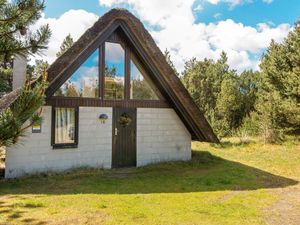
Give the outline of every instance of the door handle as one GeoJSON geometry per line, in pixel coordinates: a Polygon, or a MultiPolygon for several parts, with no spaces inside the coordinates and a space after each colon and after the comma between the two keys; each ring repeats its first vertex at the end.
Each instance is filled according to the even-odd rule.
{"type": "Polygon", "coordinates": [[[119,129],[115,128],[115,136],[119,135],[118,134],[118,130],[119,129]]]}

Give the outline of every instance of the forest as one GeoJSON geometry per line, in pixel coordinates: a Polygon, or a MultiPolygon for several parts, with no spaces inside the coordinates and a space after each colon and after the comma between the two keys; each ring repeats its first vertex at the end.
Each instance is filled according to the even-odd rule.
{"type": "MultiPolygon", "coordinates": [[[[201,61],[194,58],[186,62],[184,71],[180,76],[183,83],[196,103],[203,112],[213,128],[219,137],[237,136],[246,141],[249,136],[258,136],[262,137],[264,142],[279,142],[283,141],[286,135],[295,134],[299,134],[300,128],[300,20],[294,24],[295,26],[282,43],[277,43],[272,40],[268,48],[261,58],[260,71],[246,70],[239,74],[228,66],[226,53],[222,52],[218,60],[205,59],[201,61]]],[[[167,50],[165,54],[170,65],[174,68],[167,50]]]]}

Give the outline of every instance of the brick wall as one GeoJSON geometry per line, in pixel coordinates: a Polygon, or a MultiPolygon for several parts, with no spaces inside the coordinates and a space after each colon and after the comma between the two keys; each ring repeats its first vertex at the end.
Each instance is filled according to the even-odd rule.
{"type": "MultiPolygon", "coordinates": [[[[79,108],[79,141],[78,148],[66,149],[52,149],[51,142],[51,107],[47,106],[43,108],[43,120],[41,133],[32,133],[29,128],[27,136],[21,139],[21,143],[16,146],[8,148],[6,152],[6,161],[5,178],[19,177],[23,175],[51,171],[60,171],[72,168],[87,166],[101,168],[111,168],[112,150],[112,108],[82,107],[79,108]],[[101,124],[98,118],[101,113],[107,113],[108,119],[105,124],[101,124]]],[[[137,108],[137,166],[142,166],[147,164],[165,161],[184,160],[189,160],[191,157],[191,136],[173,109],[143,108],[137,108]]]]}
{"type": "Polygon", "coordinates": [[[137,110],[137,166],[142,166],[147,164],[165,161],[184,160],[191,160],[191,135],[173,109],[139,108],[137,110]]]}
{"type": "Polygon", "coordinates": [[[47,106],[43,108],[43,112],[42,133],[32,133],[29,128],[26,138],[22,138],[20,144],[7,149],[6,156],[6,164],[5,177],[16,177],[28,174],[32,174],[37,172],[50,171],[59,171],[71,168],[87,166],[93,167],[110,168],[111,166],[112,126],[112,108],[104,108],[80,107],[79,112],[79,141],[78,148],[66,149],[57,149],[53,150],[51,144],[51,107],[47,106]],[[101,113],[105,113],[108,115],[108,119],[105,124],[101,124],[98,118],[101,113]]]}

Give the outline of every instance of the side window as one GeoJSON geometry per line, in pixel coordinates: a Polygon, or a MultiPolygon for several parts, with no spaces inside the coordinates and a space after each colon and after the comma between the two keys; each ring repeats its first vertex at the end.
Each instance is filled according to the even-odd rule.
{"type": "Polygon", "coordinates": [[[125,51],[121,45],[117,43],[106,42],[105,45],[105,56],[104,87],[104,99],[107,100],[119,100],[124,99],[124,95],[125,73],[125,51]]]}
{"type": "Polygon", "coordinates": [[[97,98],[99,95],[99,83],[98,78],[99,70],[98,66],[99,58],[99,53],[98,48],[74,73],[55,93],[54,96],[75,97],[84,97],[97,98]]]}
{"type": "Polygon", "coordinates": [[[158,96],[156,94],[152,88],[153,86],[152,82],[149,80],[148,76],[141,66],[135,58],[136,57],[131,57],[130,64],[130,72],[131,70],[130,79],[130,99],[147,100],[159,100],[158,96]]]}
{"type": "Polygon", "coordinates": [[[52,122],[53,120],[52,129],[52,144],[54,148],[57,147],[76,147],[78,143],[78,108],[71,108],[55,107],[54,109],[53,107],[52,122]]]}

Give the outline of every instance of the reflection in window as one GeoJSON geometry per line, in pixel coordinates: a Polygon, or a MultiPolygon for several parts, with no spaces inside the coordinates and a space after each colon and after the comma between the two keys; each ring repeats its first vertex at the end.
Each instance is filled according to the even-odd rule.
{"type": "Polygon", "coordinates": [[[124,78],[125,64],[124,66],[125,60],[125,52],[121,45],[116,43],[105,42],[105,81],[104,98],[107,99],[124,99],[124,78]]]}
{"type": "Polygon", "coordinates": [[[75,142],[75,131],[76,133],[75,124],[75,109],[73,108],[55,108],[55,144],[74,144],[75,142]]]}
{"type": "Polygon", "coordinates": [[[147,79],[147,76],[145,72],[135,59],[133,56],[130,63],[130,72],[131,70],[130,79],[130,98],[132,99],[147,100],[156,100],[160,99],[158,97],[151,87],[150,84],[151,83],[149,79],[147,79]]]}
{"type": "Polygon", "coordinates": [[[56,90],[55,96],[76,97],[89,97],[93,98],[98,97],[99,90],[98,83],[98,61],[99,55],[98,48],[76,71],[60,88],[57,92],[56,90]]]}

